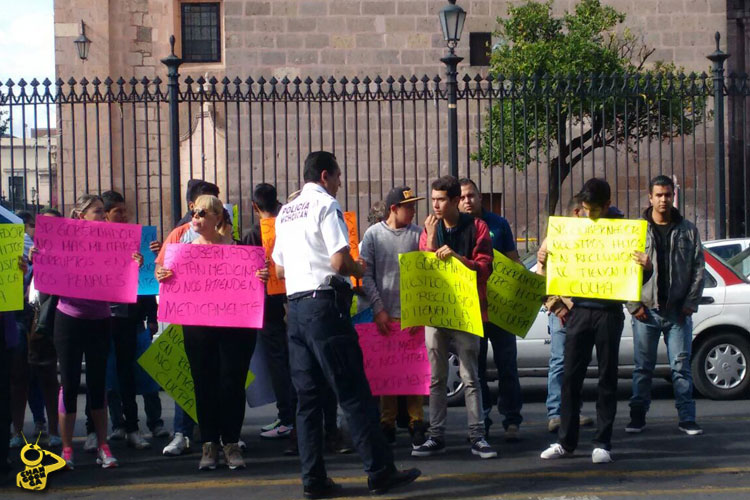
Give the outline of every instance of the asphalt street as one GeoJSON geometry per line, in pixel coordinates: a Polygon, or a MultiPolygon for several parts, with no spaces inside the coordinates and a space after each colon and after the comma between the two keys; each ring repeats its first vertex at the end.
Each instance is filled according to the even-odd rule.
{"type": "MultiPolygon", "coordinates": [[[[409,488],[381,498],[435,499],[440,498],[475,499],[595,499],[656,498],[665,499],[750,498],[750,404],[747,400],[719,402],[699,399],[697,403],[698,421],[706,430],[703,436],[690,437],[678,431],[670,384],[655,380],[654,400],[644,433],[632,436],[623,432],[628,416],[629,380],[620,380],[618,413],[612,451],[615,463],[595,466],[590,459],[592,430],[583,429],[581,443],[573,458],[555,461],[543,461],[538,456],[556,437],[546,431],[546,379],[522,379],[525,402],[520,442],[505,443],[499,416],[494,409],[490,442],[500,450],[500,458],[493,460],[482,460],[471,455],[466,440],[466,420],[463,408],[450,408],[446,455],[422,460],[410,457],[409,433],[401,429],[394,452],[400,467],[421,467],[423,476],[409,488]]],[[[150,498],[208,499],[217,498],[290,499],[302,498],[298,459],[282,456],[285,442],[263,440],[258,437],[259,427],[275,419],[275,406],[247,410],[243,436],[248,445],[246,470],[230,471],[225,466],[209,472],[198,471],[199,451],[176,458],[162,457],[161,450],[169,438],[154,440],[154,449],[138,451],[129,449],[121,442],[112,443],[111,448],[122,464],[118,469],[102,470],[95,464],[94,457],[82,451],[84,433],[80,417],[76,433],[76,470],[52,473],[46,493],[23,492],[15,487],[15,481],[0,488],[0,499],[29,498],[36,494],[51,498],[105,498],[109,499],[150,498]]],[[[356,454],[327,456],[328,474],[344,486],[342,498],[369,498],[364,474],[356,454]]],[[[596,385],[593,380],[586,383],[584,413],[593,416],[596,385]]],[[[162,394],[164,418],[170,428],[173,405],[169,397],[162,394]]],[[[32,433],[33,425],[27,422],[26,432],[32,433]]],[[[79,408],[84,402],[80,395],[79,408]]]]}

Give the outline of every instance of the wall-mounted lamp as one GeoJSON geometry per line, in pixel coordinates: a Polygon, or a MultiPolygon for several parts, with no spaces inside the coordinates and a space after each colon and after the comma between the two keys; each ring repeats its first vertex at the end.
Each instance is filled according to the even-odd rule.
{"type": "Polygon", "coordinates": [[[81,24],[80,35],[74,41],[80,59],[85,61],[88,57],[91,41],[85,34],[85,25],[82,19],[81,24]]]}

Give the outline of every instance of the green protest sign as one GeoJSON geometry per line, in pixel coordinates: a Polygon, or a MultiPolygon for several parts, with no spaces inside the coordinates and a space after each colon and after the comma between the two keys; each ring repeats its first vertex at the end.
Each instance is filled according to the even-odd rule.
{"type": "Polygon", "coordinates": [[[534,273],[495,250],[493,262],[493,272],[487,282],[488,313],[490,322],[507,331],[522,338],[526,336],[539,312],[546,287],[545,277],[534,273]]]}
{"type": "Polygon", "coordinates": [[[428,326],[463,331],[483,337],[483,326],[478,293],[476,272],[466,267],[461,261],[454,257],[444,260],[438,259],[433,252],[414,252],[399,254],[400,273],[401,327],[428,326]]]}
{"type": "MultiPolygon", "coordinates": [[[[194,385],[189,362],[184,347],[184,339],[182,325],[168,325],[164,331],[143,354],[137,361],[143,368],[175,401],[194,421],[198,422],[196,408],[194,385]]],[[[254,375],[249,369],[244,387],[247,388],[255,379],[254,375]]]]}
{"type": "Polygon", "coordinates": [[[18,265],[19,258],[23,255],[25,229],[23,224],[0,224],[0,312],[23,310],[23,274],[18,265]]]}

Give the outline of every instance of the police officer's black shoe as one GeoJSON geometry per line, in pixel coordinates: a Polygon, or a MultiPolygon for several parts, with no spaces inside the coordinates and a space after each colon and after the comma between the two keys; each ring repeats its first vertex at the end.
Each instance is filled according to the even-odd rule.
{"type": "Polygon", "coordinates": [[[380,495],[399,487],[405,486],[413,482],[421,475],[421,471],[415,468],[399,471],[394,467],[389,471],[384,473],[376,477],[372,477],[368,478],[368,487],[371,495],[380,495]]]}
{"type": "Polygon", "coordinates": [[[342,486],[336,483],[330,478],[326,478],[326,480],[321,483],[305,486],[303,492],[304,497],[308,499],[316,499],[331,498],[337,496],[342,489],[342,486]]]}

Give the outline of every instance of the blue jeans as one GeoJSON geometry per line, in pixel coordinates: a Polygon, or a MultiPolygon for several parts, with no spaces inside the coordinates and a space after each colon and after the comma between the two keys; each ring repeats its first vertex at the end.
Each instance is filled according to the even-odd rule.
{"type": "Polygon", "coordinates": [[[548,317],[550,340],[550,353],[548,379],[548,392],[546,402],[548,420],[560,416],[561,396],[561,392],[564,369],[564,347],[566,335],[566,329],[558,317],[554,314],[550,314],[548,317]]]}
{"type": "Polygon", "coordinates": [[[195,423],[189,415],[175,402],[173,426],[175,433],[181,433],[192,440],[195,423]]]}
{"type": "Polygon", "coordinates": [[[630,402],[631,411],[641,411],[645,414],[649,410],[651,399],[651,388],[654,368],[656,363],[659,340],[663,332],[670,366],[675,402],[680,421],[695,421],[696,412],[693,396],[693,383],[690,363],[692,340],[692,318],[688,317],[681,323],[673,314],[661,315],[657,309],[647,310],[648,318],[644,323],[632,317],[634,340],[634,364],[632,396],[630,402]]]}
{"type": "Polygon", "coordinates": [[[517,357],[516,336],[491,323],[487,322],[483,324],[485,336],[480,340],[480,351],[478,365],[484,419],[488,418],[492,409],[493,403],[486,378],[488,342],[492,344],[494,362],[498,371],[499,393],[497,404],[499,413],[505,417],[501,425],[506,429],[511,425],[520,425],[523,419],[520,412],[523,404],[517,366],[517,357]]]}

